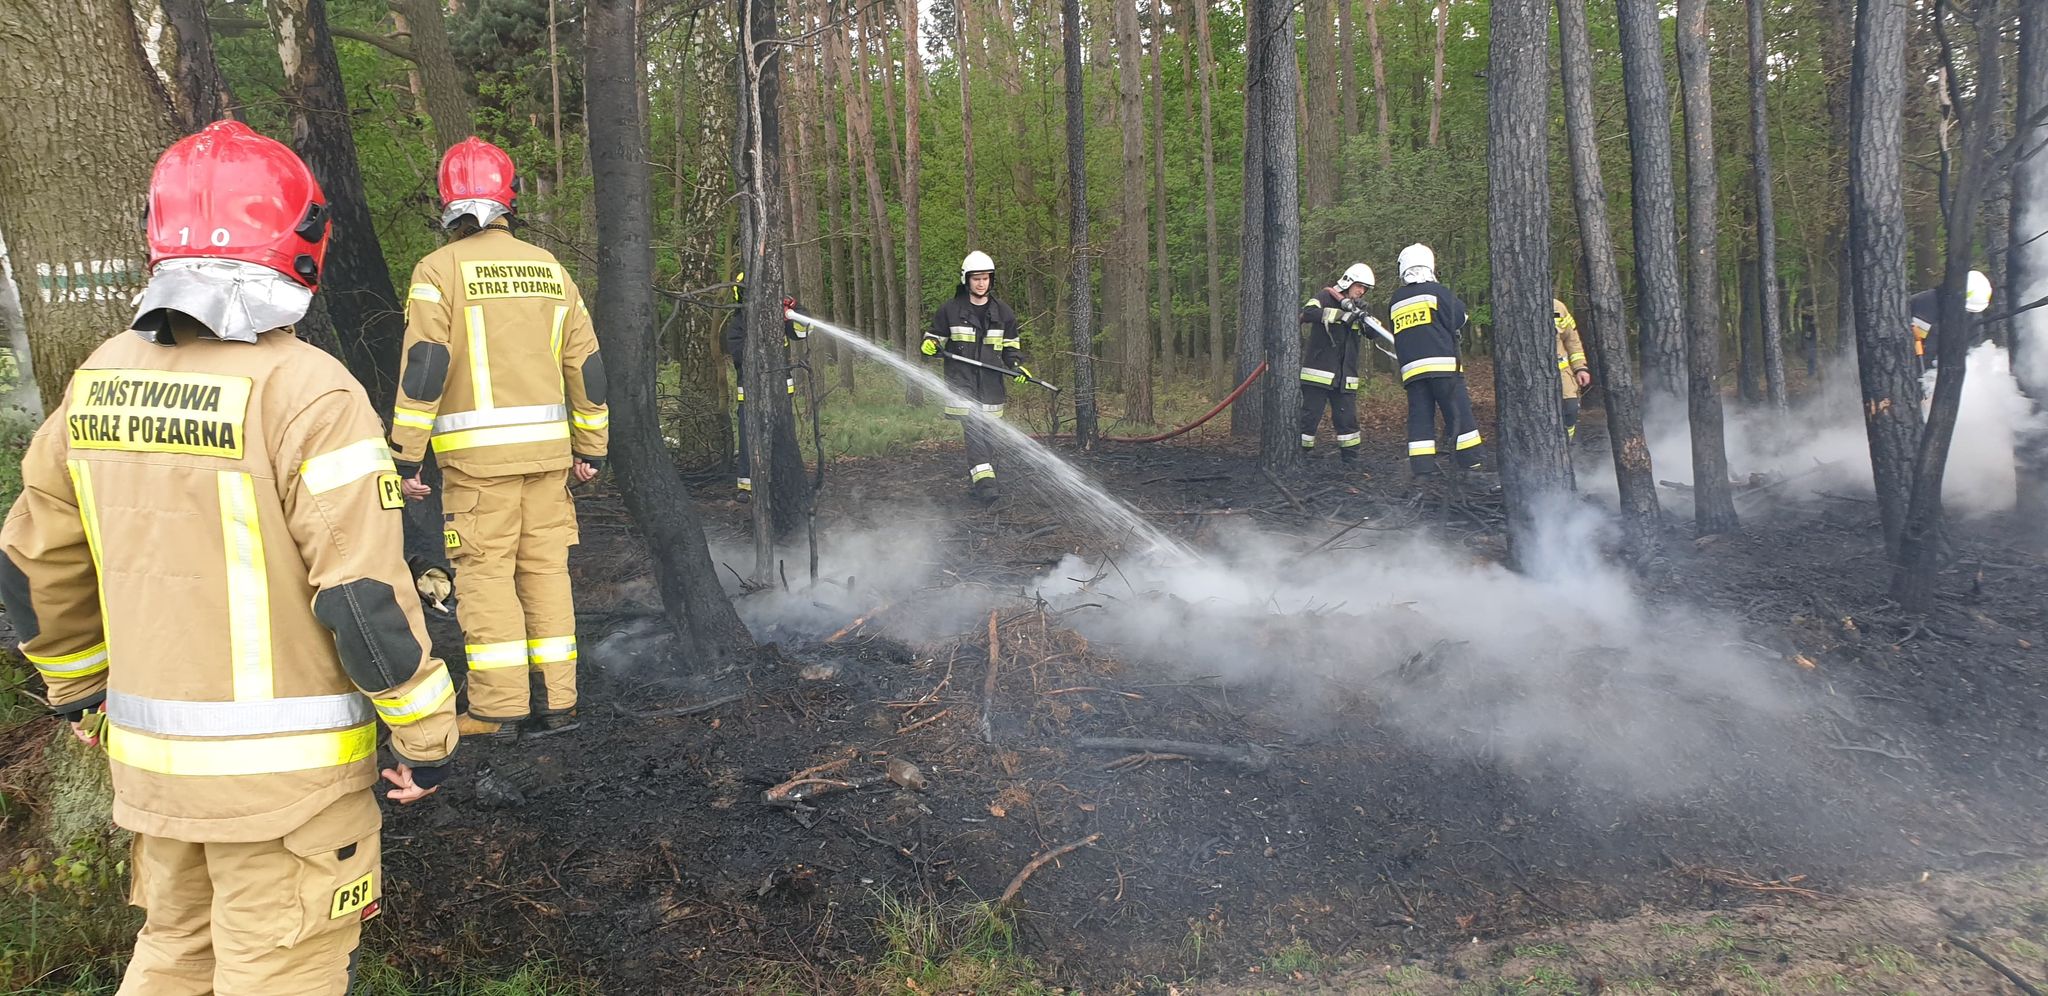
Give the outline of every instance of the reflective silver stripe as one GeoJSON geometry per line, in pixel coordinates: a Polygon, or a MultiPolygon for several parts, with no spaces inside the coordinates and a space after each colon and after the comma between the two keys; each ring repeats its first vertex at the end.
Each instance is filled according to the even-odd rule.
{"type": "Polygon", "coordinates": [[[1462,434],[1456,437],[1455,444],[1456,449],[1462,450],[1482,444],[1480,433],[1476,429],[1462,434]]]}
{"type": "Polygon", "coordinates": [[[71,654],[54,656],[39,656],[25,652],[21,654],[40,672],[47,677],[65,678],[82,676],[103,670],[107,667],[109,656],[107,644],[103,641],[86,650],[71,654]]]}
{"type": "Polygon", "coordinates": [[[408,299],[439,303],[443,302],[444,298],[439,289],[430,284],[422,283],[415,283],[410,286],[408,299]]]}
{"type": "Polygon", "coordinates": [[[968,326],[949,326],[950,338],[955,341],[975,342],[978,337],[975,329],[968,326]]]}
{"type": "MultiPolygon", "coordinates": [[[[201,702],[157,699],[110,689],[105,700],[110,721],[124,729],[159,735],[199,737],[248,737],[349,728],[373,721],[375,715],[369,700],[355,692],[328,695],[225,702],[201,702]]],[[[251,751],[261,750],[252,744],[251,751]]]]}
{"type": "Polygon", "coordinates": [[[987,416],[998,417],[1004,413],[1006,406],[1005,404],[981,404],[980,411],[987,416]]]}
{"type": "Polygon", "coordinates": [[[1439,300],[1436,294],[1419,294],[1399,300],[1393,307],[1404,309],[1419,304],[1426,304],[1433,308],[1438,306],[1439,300]]]}
{"type": "Polygon", "coordinates": [[[1459,360],[1455,357],[1426,357],[1403,364],[1400,371],[1404,378],[1420,373],[1437,372],[1457,372],[1459,360]]]}
{"type": "Polygon", "coordinates": [[[569,416],[567,405],[556,404],[507,407],[457,413],[436,417],[433,430],[438,434],[478,428],[566,421],[569,416]]]}
{"type": "Polygon", "coordinates": [[[1435,439],[1419,441],[1410,441],[1408,445],[1409,455],[1434,455],[1437,451],[1435,439]]]}
{"type": "Polygon", "coordinates": [[[348,485],[373,474],[396,472],[387,442],[381,436],[361,440],[304,461],[300,471],[301,480],[312,494],[319,495],[348,485]]]}

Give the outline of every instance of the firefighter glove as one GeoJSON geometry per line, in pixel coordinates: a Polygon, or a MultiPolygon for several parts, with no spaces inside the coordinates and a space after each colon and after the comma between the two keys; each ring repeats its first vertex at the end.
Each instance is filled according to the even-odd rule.
{"type": "Polygon", "coordinates": [[[1021,364],[1016,367],[1017,374],[1014,380],[1016,384],[1023,385],[1029,382],[1032,378],[1031,370],[1021,364]]]}
{"type": "Polygon", "coordinates": [[[936,356],[939,352],[937,339],[925,338],[922,343],[921,352],[926,356],[936,356]]]}

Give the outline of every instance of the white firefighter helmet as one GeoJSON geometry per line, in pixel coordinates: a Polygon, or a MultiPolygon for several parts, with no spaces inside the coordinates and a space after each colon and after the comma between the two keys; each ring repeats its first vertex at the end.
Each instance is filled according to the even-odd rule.
{"type": "Polygon", "coordinates": [[[1981,313],[1988,309],[1991,302],[1993,288],[1987,276],[1980,271],[1973,270],[1968,273],[1966,286],[1965,305],[1967,311],[1971,313],[1981,313]]]}
{"type": "Polygon", "coordinates": [[[1353,284],[1362,284],[1369,289],[1375,285],[1374,274],[1369,266],[1361,262],[1352,264],[1336,282],[1335,289],[1341,292],[1348,291],[1353,284]]]}
{"type": "Polygon", "coordinates": [[[1412,283],[1435,279],[1435,259],[1433,251],[1428,246],[1418,243],[1404,248],[1398,256],[1397,269],[1403,282],[1412,283]]]}
{"type": "Polygon", "coordinates": [[[961,265],[961,281],[964,285],[970,274],[981,272],[994,273],[995,266],[991,257],[983,251],[976,250],[967,254],[963,259],[961,265]]]}

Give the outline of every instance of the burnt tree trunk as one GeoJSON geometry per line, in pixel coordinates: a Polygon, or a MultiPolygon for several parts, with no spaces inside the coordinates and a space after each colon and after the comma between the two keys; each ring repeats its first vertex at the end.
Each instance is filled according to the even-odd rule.
{"type": "Polygon", "coordinates": [[[1920,428],[1919,389],[1911,347],[1905,266],[1906,226],[1901,185],[1904,90],[1905,10],[1893,0],[1857,0],[1855,44],[1852,67],[1849,228],[1859,377],[1877,501],[1887,550],[1896,558],[1903,535],[1920,428]]]}
{"type": "Polygon", "coordinates": [[[1661,534],[1661,515],[1650,453],[1645,438],[1640,396],[1629,352],[1625,309],[1613,237],[1607,221],[1607,199],[1600,166],[1593,94],[1592,60],[1585,0],[1558,0],[1563,88],[1575,207],[1580,229],[1591,308],[1589,333],[1614,460],[1625,543],[1637,568],[1645,566],[1657,551],[1661,534]]]}
{"type": "Polygon", "coordinates": [[[652,196],[645,130],[637,95],[644,85],[633,0],[590,0],[585,10],[585,86],[589,96],[589,148],[595,194],[598,255],[594,318],[607,359],[614,473],[628,509],[649,547],[666,615],[680,642],[682,659],[694,670],[706,671],[754,646],[715,573],[700,520],[665,451],[655,399],[657,359],[652,196]]]}
{"type": "Polygon", "coordinates": [[[1675,405],[1686,385],[1684,314],[1677,245],[1676,199],[1670,138],[1671,114],[1656,0],[1617,0],[1631,158],[1631,189],[1637,294],[1646,421],[1660,425],[1676,421],[1675,405]]]}
{"type": "Polygon", "coordinates": [[[167,86],[184,131],[192,134],[215,120],[240,117],[239,105],[218,64],[203,0],[158,0],[167,29],[158,40],[157,66],[160,77],[167,77],[167,86]]]}
{"type": "Polygon", "coordinates": [[[1296,321],[1301,283],[1299,272],[1301,240],[1296,134],[1299,74],[1294,52],[1294,19],[1292,5],[1274,0],[1259,0],[1253,23],[1260,56],[1262,120],[1259,132],[1247,132],[1245,147],[1266,146],[1258,171],[1263,227],[1259,322],[1268,369],[1260,437],[1260,465],[1275,472],[1297,465],[1302,455],[1294,420],[1300,401],[1299,371],[1301,342],[1296,321]]]}
{"type": "MultiPolygon", "coordinates": [[[[1265,132],[1266,46],[1259,43],[1258,20],[1261,9],[1277,0],[1245,0],[1247,35],[1242,186],[1238,294],[1238,339],[1235,354],[1235,379],[1241,383],[1265,360],[1265,341],[1263,304],[1267,231],[1262,180],[1268,150],[1261,138],[1265,132]]],[[[1297,371],[1272,370],[1231,408],[1231,435],[1244,438],[1260,437],[1268,398],[1278,378],[1292,378],[1297,371]]],[[[1284,144],[1293,147],[1291,135],[1284,144]]]]}
{"type": "Polygon", "coordinates": [[[1072,389],[1075,408],[1077,442],[1084,447],[1092,446],[1098,433],[1095,376],[1092,350],[1094,334],[1090,241],[1086,173],[1086,117],[1079,0],[1062,0],[1066,156],[1069,188],[1069,237],[1068,314],[1073,362],[1072,389]]]}
{"type": "Polygon", "coordinates": [[[1706,0],[1678,0],[1677,52],[1684,105],[1685,140],[1687,151],[1689,295],[1687,313],[1688,422],[1690,427],[1696,531],[1702,536],[1731,532],[1738,526],[1726,451],[1723,408],[1718,379],[1721,332],[1720,297],[1722,290],[1717,256],[1718,196],[1710,83],[1710,60],[1706,0]]]}
{"type": "Polygon", "coordinates": [[[1550,250],[1548,10],[1544,0],[1497,0],[1492,4],[1488,80],[1488,204],[1495,344],[1494,352],[1501,477],[1507,507],[1510,560],[1522,571],[1540,571],[1546,566],[1536,562],[1543,530],[1569,502],[1574,483],[1559,403],[1550,250]]]}
{"type": "Polygon", "coordinates": [[[1782,417],[1789,408],[1783,347],[1779,281],[1777,271],[1776,216],[1772,190],[1773,176],[1769,139],[1767,94],[1769,77],[1763,12],[1764,0],[1747,0],[1750,115],[1757,230],[1757,286],[1764,380],[1771,405],[1782,417]]]}
{"type": "Polygon", "coordinates": [[[130,298],[144,280],[147,255],[141,220],[148,181],[157,155],[179,135],[170,103],[145,59],[127,3],[116,0],[0,4],[0,181],[0,232],[6,236],[29,335],[33,371],[45,406],[58,401],[76,365],[109,336],[127,327],[133,316],[130,298]]]}

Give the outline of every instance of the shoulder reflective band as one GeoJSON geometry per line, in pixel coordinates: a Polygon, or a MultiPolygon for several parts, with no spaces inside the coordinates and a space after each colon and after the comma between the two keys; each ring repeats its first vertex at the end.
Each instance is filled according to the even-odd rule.
{"type": "Polygon", "coordinates": [[[103,553],[95,497],[88,463],[80,460],[68,460],[67,469],[72,480],[82,525],[94,565],[98,585],[104,598],[104,580],[103,553]]]}
{"type": "Polygon", "coordinates": [[[397,427],[432,430],[436,416],[429,412],[399,407],[394,409],[392,423],[397,427]]]}
{"type": "Polygon", "coordinates": [[[567,406],[560,403],[502,408],[494,408],[443,415],[435,419],[434,428],[437,433],[449,433],[471,429],[499,426],[524,425],[564,421],[569,415],[567,406]]]}
{"type": "Polygon", "coordinates": [[[430,674],[416,684],[411,690],[392,697],[380,697],[371,699],[377,714],[390,726],[408,725],[432,714],[453,696],[454,692],[451,679],[445,667],[437,664],[430,674]]]}
{"type": "Polygon", "coordinates": [[[226,738],[341,729],[372,722],[370,703],[356,692],[250,701],[186,701],[154,698],[110,690],[106,700],[108,721],[128,731],[169,736],[226,738]]]}
{"type": "Polygon", "coordinates": [[[107,670],[109,655],[106,642],[102,642],[89,648],[75,653],[57,656],[43,656],[22,651],[23,655],[46,680],[77,679],[107,670]]]}
{"type": "Polygon", "coordinates": [[[573,661],[578,658],[577,642],[574,636],[557,637],[528,640],[526,644],[529,663],[536,666],[540,665],[573,661]]]}
{"type": "Polygon", "coordinates": [[[177,740],[163,739],[110,724],[107,729],[107,750],[111,761],[142,770],[173,776],[233,776],[271,774],[334,767],[353,763],[372,757],[376,749],[376,728],[374,722],[343,730],[274,737],[212,740],[177,740]]]}
{"type": "Polygon", "coordinates": [[[498,643],[465,645],[465,650],[468,666],[471,670],[486,670],[527,665],[528,661],[525,645],[522,641],[506,641],[498,643]]]}
{"type": "Polygon", "coordinates": [[[333,451],[310,458],[301,465],[300,477],[312,494],[319,495],[345,486],[366,477],[381,473],[396,473],[387,443],[383,439],[374,437],[360,440],[333,451]]]}
{"type": "Polygon", "coordinates": [[[570,427],[566,420],[546,424],[513,426],[471,430],[434,436],[431,447],[438,453],[495,445],[508,445],[569,439],[570,427]]]}
{"type": "Polygon", "coordinates": [[[226,594],[234,700],[238,701],[267,700],[274,696],[268,583],[257,500],[251,474],[222,470],[217,476],[224,552],[227,572],[226,594]]]}
{"type": "Polygon", "coordinates": [[[572,426],[577,429],[589,431],[594,431],[607,429],[609,424],[608,410],[599,409],[588,413],[581,410],[574,411],[571,415],[572,426]]]}
{"type": "Polygon", "coordinates": [[[476,409],[483,410],[494,407],[489,360],[488,338],[484,317],[484,308],[480,305],[470,305],[465,309],[468,341],[468,360],[470,368],[472,394],[476,409]]]}
{"type": "Polygon", "coordinates": [[[440,303],[444,301],[442,293],[433,285],[425,283],[413,283],[409,288],[408,301],[423,301],[435,303],[440,303]]]}

